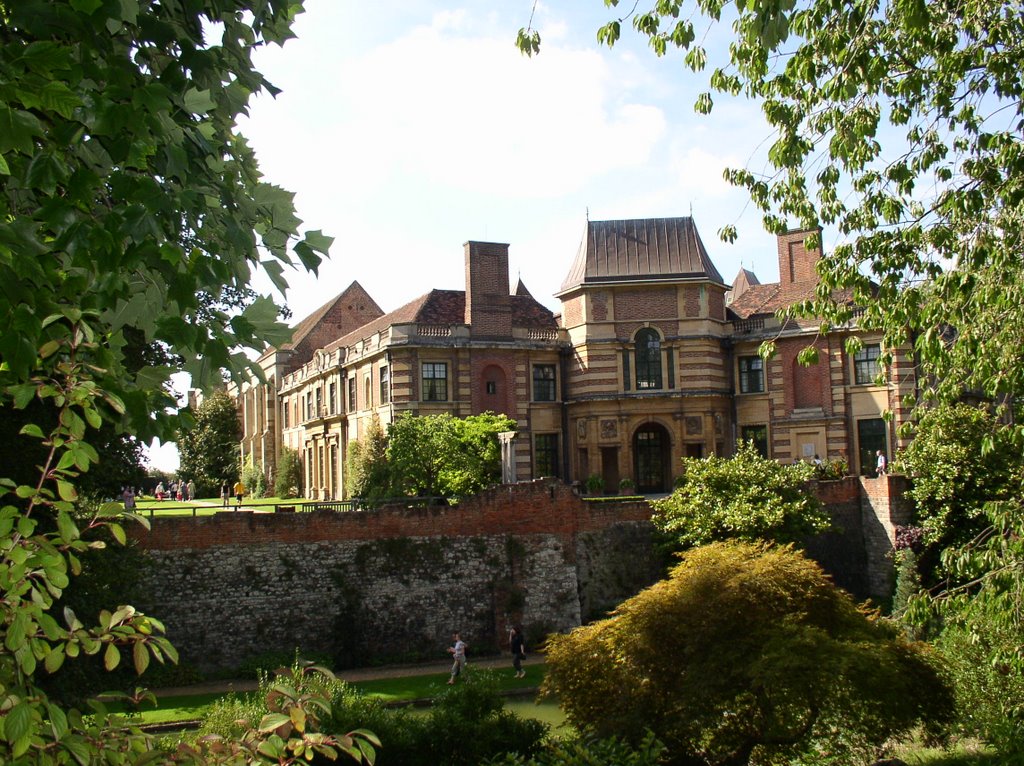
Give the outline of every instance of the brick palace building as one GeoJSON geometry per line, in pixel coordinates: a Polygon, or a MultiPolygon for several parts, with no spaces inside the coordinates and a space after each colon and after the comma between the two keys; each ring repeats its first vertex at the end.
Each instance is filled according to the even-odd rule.
{"type": "Polygon", "coordinates": [[[517,481],[551,476],[571,482],[599,474],[608,492],[628,477],[642,493],[669,492],[685,457],[731,454],[737,439],[753,440],[762,453],[783,461],[842,458],[854,473],[872,473],[876,449],[890,454],[898,446],[896,430],[909,413],[900,404],[914,386],[912,368],[900,353],[890,369],[880,370],[880,336],[849,326],[821,335],[817,321],[779,321],[776,311],[814,296],[818,251],[805,247],[806,231],[778,236],[779,282],[763,284],[746,269],[729,286],[712,263],[691,218],[588,221],[585,236],[557,294],[562,313],[556,315],[534,299],[521,280],[510,290],[507,244],[471,241],[465,244],[465,291],[433,290],[386,314],[357,282],[296,325],[290,344],[269,351],[259,360],[266,377],[235,390],[243,432],[241,456],[262,466],[270,479],[282,445],[297,450],[304,467],[304,495],[318,499],[342,499],[347,445],[363,437],[375,416],[384,427],[402,412],[464,416],[492,410],[517,421],[517,432],[505,454],[509,472],[517,481]],[[818,349],[818,364],[800,366],[796,355],[810,344],[818,349]],[[765,362],[756,353],[763,340],[775,340],[777,353],[765,362]],[[847,354],[844,343],[851,334],[861,337],[861,350],[847,354]]]}

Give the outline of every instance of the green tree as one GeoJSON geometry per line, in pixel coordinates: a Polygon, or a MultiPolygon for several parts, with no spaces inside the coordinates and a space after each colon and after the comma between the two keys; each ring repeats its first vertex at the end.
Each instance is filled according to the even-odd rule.
{"type": "Polygon", "coordinates": [[[350,444],[347,458],[346,485],[348,496],[374,500],[392,496],[397,493],[392,489],[392,478],[387,453],[388,441],[376,413],[372,418],[363,439],[350,444]]]}
{"type": "Polygon", "coordinates": [[[445,486],[442,481],[442,472],[449,466],[450,457],[455,451],[455,430],[453,424],[454,418],[448,414],[425,416],[415,416],[409,413],[404,413],[388,426],[387,458],[394,476],[394,488],[404,494],[430,497],[445,496],[445,486]]]}
{"type": "Polygon", "coordinates": [[[394,489],[413,496],[455,496],[473,493],[499,482],[501,474],[500,455],[497,433],[515,429],[515,422],[505,416],[489,413],[458,419],[446,414],[419,417],[404,413],[388,427],[387,460],[390,468],[394,489]]]}
{"type": "Polygon", "coordinates": [[[302,483],[302,465],[297,452],[286,446],[282,448],[277,462],[274,487],[274,494],[281,498],[295,498],[301,495],[302,483]]]}
{"type": "Polygon", "coordinates": [[[910,599],[905,616],[912,624],[929,627],[935,624],[933,617],[938,616],[943,629],[934,641],[947,660],[956,680],[959,725],[965,733],[988,742],[1009,762],[1024,756],[1024,708],[1021,703],[1024,686],[1024,656],[1021,652],[1021,638],[1024,634],[1024,513],[1018,493],[1013,500],[988,503],[985,507],[986,527],[966,544],[950,546],[941,552],[940,564],[948,579],[928,591],[921,591],[910,599]]]}
{"type": "Polygon", "coordinates": [[[299,1],[199,0],[185,4],[138,0],[0,0],[0,285],[0,409],[17,417],[33,404],[49,411],[40,418],[24,419],[16,440],[27,450],[43,446],[33,479],[0,479],[0,701],[0,761],[7,763],[127,763],[144,759],[149,740],[101,711],[87,716],[49,700],[36,676],[58,670],[68,656],[97,655],[112,670],[127,658],[139,674],[155,661],[177,658],[158,621],[122,604],[92,615],[53,614],[54,604],[79,570],[82,552],[103,544],[91,534],[103,528],[120,544],[126,537],[109,504],[80,522],[73,517],[80,479],[100,458],[92,441],[105,420],[142,439],[174,437],[177,424],[166,380],[175,369],[190,372],[195,385],[203,387],[254,367],[245,353],[288,336],[271,299],[251,296],[248,284],[254,268],[263,268],[283,290],[282,270],[297,259],[314,270],[330,241],[317,231],[299,240],[291,195],[262,181],[253,155],[234,127],[252,93],[275,90],[250,64],[254,47],[287,39],[299,1]]]}
{"type": "Polygon", "coordinates": [[[220,494],[220,486],[225,481],[233,484],[239,475],[239,446],[241,433],[235,401],[221,388],[206,396],[196,409],[193,424],[189,428],[181,430],[177,438],[180,461],[179,473],[183,478],[195,480],[199,496],[215,496],[220,494]]]}
{"type": "Polygon", "coordinates": [[[516,422],[504,415],[487,412],[481,414],[453,420],[456,453],[450,456],[449,463],[441,476],[451,495],[468,495],[497,484],[501,482],[501,449],[497,434],[515,430],[516,422]]]}
{"type": "Polygon", "coordinates": [[[654,510],[652,520],[656,527],[675,541],[684,549],[717,541],[736,539],[751,541],[762,540],[782,543],[797,542],[828,527],[828,517],[817,498],[807,488],[807,482],[815,476],[815,467],[807,463],[785,465],[761,456],[752,442],[739,442],[735,456],[727,458],[684,459],[683,479],[670,496],[653,502],[654,510]]]}
{"type": "Polygon", "coordinates": [[[240,479],[245,488],[245,494],[254,499],[265,497],[267,488],[267,480],[262,466],[256,464],[253,455],[250,454],[246,459],[244,466],[242,468],[240,479]]]}
{"type": "Polygon", "coordinates": [[[599,737],[621,736],[637,745],[648,728],[667,746],[667,763],[682,766],[734,766],[788,763],[800,755],[829,753],[833,763],[865,762],[882,743],[920,724],[944,722],[952,709],[952,693],[932,664],[925,645],[905,641],[895,627],[858,608],[814,563],[790,549],[735,542],[713,544],[690,551],[666,579],[620,605],[610,618],[549,639],[543,692],[556,695],[574,725],[592,728],[599,737]]]}
{"type": "MultiPolygon", "coordinates": [[[[746,189],[770,231],[826,226],[844,238],[819,264],[821,283],[816,302],[797,308],[824,319],[824,325],[843,326],[858,306],[860,326],[883,329],[888,349],[911,343],[920,366],[918,380],[933,393],[952,401],[966,388],[994,398],[1024,393],[1024,357],[1018,353],[1024,339],[1024,264],[1019,256],[1024,248],[1024,141],[1020,121],[1024,88],[1024,11],[1019,5],[990,0],[837,3],[832,0],[769,0],[728,5],[720,0],[666,0],[648,4],[627,4],[625,14],[600,28],[597,39],[611,47],[629,22],[659,56],[674,51],[708,85],[694,105],[701,114],[712,111],[715,93],[726,99],[741,96],[756,100],[773,134],[764,169],[729,169],[727,180],[746,189]],[[707,39],[716,39],[716,50],[704,48],[707,39]]],[[[522,29],[517,40],[522,51],[538,52],[541,38],[533,29],[522,29]]],[[[727,240],[735,237],[734,227],[720,232],[727,240]]]]}
{"type": "Polygon", "coordinates": [[[942,405],[926,410],[914,427],[913,440],[898,456],[896,467],[912,477],[913,483],[907,495],[914,501],[916,522],[925,530],[923,566],[929,584],[935,584],[931,576],[938,563],[938,557],[948,546],[963,546],[990,524],[984,511],[986,503],[1018,497],[1024,477],[1024,462],[1012,443],[1009,433],[988,410],[963,403],[942,405]]]}

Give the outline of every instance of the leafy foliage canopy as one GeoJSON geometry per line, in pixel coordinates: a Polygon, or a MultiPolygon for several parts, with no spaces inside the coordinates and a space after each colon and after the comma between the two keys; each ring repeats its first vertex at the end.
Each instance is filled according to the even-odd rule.
{"type": "Polygon", "coordinates": [[[796,756],[830,751],[839,763],[866,761],[875,746],[920,724],[947,720],[952,706],[951,692],[931,663],[925,646],[904,641],[896,628],[861,610],[812,562],[791,549],[733,542],[712,544],[689,552],[668,578],[623,603],[610,618],[548,639],[548,672],[542,690],[558,696],[571,721],[604,737],[621,736],[636,742],[648,728],[667,746],[668,763],[695,766],[789,763],[796,756]]]}
{"type": "MultiPolygon", "coordinates": [[[[302,3],[290,0],[199,0],[183,3],[148,0],[0,0],[0,327],[0,413],[20,420],[17,443],[40,454],[33,475],[0,480],[0,763],[133,763],[152,760],[152,740],[96,705],[88,716],[47,696],[38,675],[57,672],[69,657],[100,656],[107,671],[129,662],[139,675],[155,662],[177,660],[160,622],[125,603],[88,615],[53,608],[81,567],[82,554],[102,546],[99,529],[120,545],[127,539],[115,504],[107,504],[82,519],[75,519],[82,475],[101,460],[93,441],[106,420],[141,439],[174,437],[176,426],[167,379],[178,368],[191,373],[195,385],[203,387],[251,367],[244,349],[260,350],[285,336],[271,300],[253,296],[247,285],[254,269],[263,268],[283,290],[282,269],[297,260],[315,270],[330,241],[317,231],[299,236],[290,194],[262,181],[252,153],[234,127],[251,94],[274,90],[250,63],[255,46],[283,42],[302,3]]],[[[284,736],[263,728],[261,742],[251,753],[253,762],[290,763],[309,751],[275,747],[284,736]]]]}
{"type": "Polygon", "coordinates": [[[193,426],[179,433],[177,440],[180,462],[179,475],[186,480],[191,479],[196,482],[199,496],[219,496],[222,483],[233,484],[239,475],[239,445],[241,434],[235,402],[224,390],[218,389],[202,400],[195,413],[193,426]]]}
{"type": "Polygon", "coordinates": [[[806,463],[783,465],[774,460],[762,457],[751,442],[740,442],[734,456],[727,458],[713,456],[702,459],[684,459],[684,478],[669,497],[654,501],[653,521],[657,528],[677,540],[682,549],[729,539],[753,541],[796,542],[828,527],[828,519],[816,497],[807,489],[807,482],[815,476],[815,467],[806,463]]]}

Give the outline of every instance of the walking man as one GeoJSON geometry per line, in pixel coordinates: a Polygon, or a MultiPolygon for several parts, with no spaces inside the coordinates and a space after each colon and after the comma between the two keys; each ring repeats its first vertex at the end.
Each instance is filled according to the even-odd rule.
{"type": "Polygon", "coordinates": [[[466,663],[466,656],[465,654],[467,646],[462,640],[459,631],[453,634],[453,644],[447,649],[453,658],[453,663],[451,671],[451,676],[448,685],[452,685],[456,683],[456,678],[460,675],[466,663]]]}

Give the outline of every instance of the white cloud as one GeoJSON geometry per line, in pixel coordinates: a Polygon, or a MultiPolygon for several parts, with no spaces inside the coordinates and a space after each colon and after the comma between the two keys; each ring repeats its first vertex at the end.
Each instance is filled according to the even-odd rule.
{"type": "Polygon", "coordinates": [[[470,0],[453,9],[429,0],[412,0],[396,18],[390,3],[357,6],[311,0],[297,27],[298,38],[280,51],[271,49],[257,63],[285,92],[275,100],[261,99],[245,127],[268,178],[297,192],[297,208],[307,225],[337,237],[318,279],[296,273],[289,296],[297,319],[358,279],[387,311],[435,287],[462,288],[462,243],[470,238],[510,242],[514,264],[538,299],[557,308],[551,297],[573,260],[588,207],[592,219],[688,215],[691,206],[714,259],[719,248],[714,231],[737,218],[746,198],[721,180],[721,164],[742,164],[753,123],[750,104],[723,104],[711,120],[692,114],[696,89],[676,58],[657,59],[637,41],[625,39],[611,51],[596,46],[593,33],[609,12],[598,5],[583,22],[576,6],[538,6],[534,24],[544,36],[541,56],[526,59],[514,47],[515,32],[529,17],[470,0]]]}

